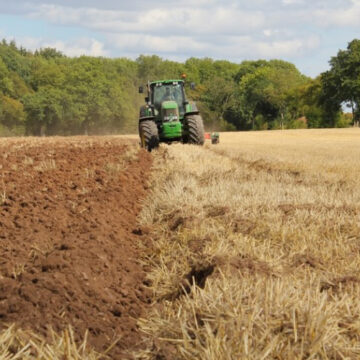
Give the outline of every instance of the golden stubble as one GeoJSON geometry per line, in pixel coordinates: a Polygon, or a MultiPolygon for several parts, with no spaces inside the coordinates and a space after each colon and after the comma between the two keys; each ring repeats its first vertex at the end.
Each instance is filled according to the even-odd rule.
{"type": "Polygon", "coordinates": [[[148,275],[154,297],[154,309],[151,315],[139,322],[148,337],[148,349],[136,354],[136,358],[153,359],[164,354],[173,359],[354,359],[360,358],[360,188],[360,129],[310,130],[234,133],[220,134],[220,144],[215,146],[207,144],[203,147],[180,145],[163,146],[155,155],[155,164],[150,195],[145,203],[141,216],[141,222],[152,229],[155,251],[149,253],[147,263],[151,270],[148,275]]]}

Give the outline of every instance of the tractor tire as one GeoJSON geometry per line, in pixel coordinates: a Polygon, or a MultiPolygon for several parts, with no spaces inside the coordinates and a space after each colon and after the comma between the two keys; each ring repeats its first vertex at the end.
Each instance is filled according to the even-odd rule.
{"type": "Polygon", "coordinates": [[[150,152],[159,146],[159,137],[158,130],[157,126],[155,122],[150,120],[144,120],[146,121],[142,121],[139,125],[139,132],[141,144],[141,148],[142,147],[146,149],[150,152]]]}
{"type": "Polygon", "coordinates": [[[188,136],[184,139],[184,143],[194,144],[199,145],[203,145],[205,141],[204,134],[204,129],[202,117],[199,115],[191,115],[187,117],[186,118],[186,125],[188,132],[188,136]]]}

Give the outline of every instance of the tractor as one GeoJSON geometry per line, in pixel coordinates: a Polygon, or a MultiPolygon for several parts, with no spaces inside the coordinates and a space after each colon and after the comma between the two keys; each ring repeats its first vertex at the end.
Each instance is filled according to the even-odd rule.
{"type": "MultiPolygon", "coordinates": [[[[203,121],[196,104],[187,100],[185,93],[185,84],[184,80],[164,80],[159,81],[148,82],[147,87],[147,95],[145,99],[146,104],[140,107],[139,128],[139,133],[141,146],[151,152],[154,149],[158,147],[160,142],[170,143],[176,141],[188,144],[204,145],[204,130],[203,121]]],[[[144,89],[140,86],[139,93],[143,93],[144,89]]]]}

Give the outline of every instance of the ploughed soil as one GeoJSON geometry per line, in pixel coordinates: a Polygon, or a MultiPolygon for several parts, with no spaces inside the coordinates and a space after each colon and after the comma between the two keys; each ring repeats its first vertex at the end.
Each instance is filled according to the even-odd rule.
{"type": "Polygon", "coordinates": [[[143,283],[145,278],[144,270],[139,263],[140,255],[136,243],[143,237],[136,232],[136,218],[141,208],[141,201],[146,195],[146,185],[151,165],[151,157],[146,151],[138,150],[135,140],[127,140],[117,137],[75,137],[71,138],[25,139],[0,139],[0,329],[14,322],[23,328],[30,329],[46,337],[50,336],[50,328],[58,332],[70,325],[74,328],[77,339],[81,340],[88,328],[89,342],[99,353],[118,340],[110,354],[112,358],[125,358],[128,350],[138,347],[141,341],[135,321],[146,309],[149,298],[143,283]]]}

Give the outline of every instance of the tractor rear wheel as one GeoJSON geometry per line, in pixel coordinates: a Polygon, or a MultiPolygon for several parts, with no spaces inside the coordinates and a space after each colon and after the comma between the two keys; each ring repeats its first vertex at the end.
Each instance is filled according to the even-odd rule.
{"type": "Polygon", "coordinates": [[[147,121],[142,121],[139,125],[139,132],[141,144],[141,147],[145,148],[150,152],[159,146],[159,137],[158,130],[157,126],[155,122],[150,120],[145,120],[147,121]]]}
{"type": "Polygon", "coordinates": [[[187,117],[186,118],[186,126],[188,131],[188,135],[186,137],[184,142],[187,143],[199,145],[203,145],[205,140],[204,137],[204,129],[202,117],[199,115],[191,115],[187,117]]]}

